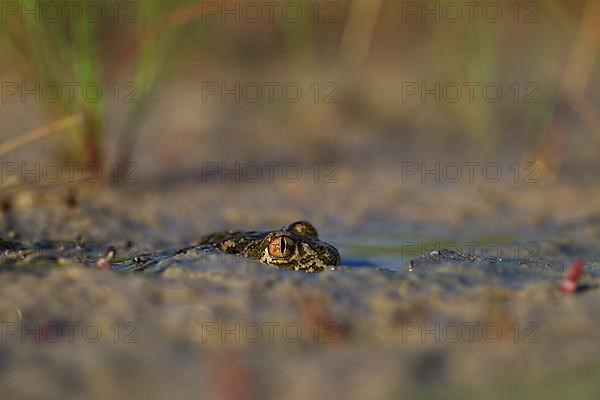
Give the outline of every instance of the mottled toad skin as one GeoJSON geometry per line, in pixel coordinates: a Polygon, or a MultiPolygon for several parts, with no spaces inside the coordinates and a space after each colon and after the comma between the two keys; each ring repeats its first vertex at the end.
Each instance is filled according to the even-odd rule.
{"type": "Polygon", "coordinates": [[[240,255],[257,260],[263,263],[281,268],[310,272],[322,271],[328,267],[340,265],[340,255],[337,249],[331,245],[319,239],[317,231],[313,225],[305,221],[297,221],[279,230],[263,232],[251,231],[235,231],[231,230],[218,232],[208,235],[195,242],[191,248],[202,248],[211,247],[226,253],[240,255]]]}

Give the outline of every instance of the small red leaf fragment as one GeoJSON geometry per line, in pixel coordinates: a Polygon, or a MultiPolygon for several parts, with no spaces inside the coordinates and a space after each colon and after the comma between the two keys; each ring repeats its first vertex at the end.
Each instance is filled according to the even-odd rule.
{"type": "Polygon", "coordinates": [[[583,274],[584,264],[583,260],[579,259],[572,264],[567,271],[564,278],[560,283],[559,288],[563,293],[567,293],[571,294],[577,292],[578,288],[579,287],[577,283],[583,274]]]}

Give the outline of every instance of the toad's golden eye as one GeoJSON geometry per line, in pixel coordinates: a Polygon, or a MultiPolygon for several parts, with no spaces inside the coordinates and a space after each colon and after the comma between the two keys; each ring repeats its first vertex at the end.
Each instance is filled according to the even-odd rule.
{"type": "Polygon", "coordinates": [[[293,253],[295,244],[293,240],[288,236],[282,235],[276,237],[272,239],[268,246],[268,252],[270,256],[277,258],[282,258],[287,257],[293,253]]]}

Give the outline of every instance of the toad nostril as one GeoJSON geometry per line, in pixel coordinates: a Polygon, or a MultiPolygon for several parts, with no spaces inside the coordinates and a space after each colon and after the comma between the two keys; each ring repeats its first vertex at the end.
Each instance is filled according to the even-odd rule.
{"type": "Polygon", "coordinates": [[[332,265],[337,266],[339,266],[341,262],[341,259],[338,253],[334,254],[334,258],[332,264],[332,265]]]}
{"type": "Polygon", "coordinates": [[[328,266],[329,265],[336,266],[340,264],[340,256],[338,252],[334,249],[328,249],[325,254],[325,260],[328,266]]]}

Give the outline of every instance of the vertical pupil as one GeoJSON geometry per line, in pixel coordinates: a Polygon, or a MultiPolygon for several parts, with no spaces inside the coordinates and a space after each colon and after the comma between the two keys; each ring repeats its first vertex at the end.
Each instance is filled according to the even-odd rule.
{"type": "Polygon", "coordinates": [[[286,242],[284,238],[282,237],[280,240],[280,245],[281,253],[284,254],[285,254],[286,246],[286,242]]]}

